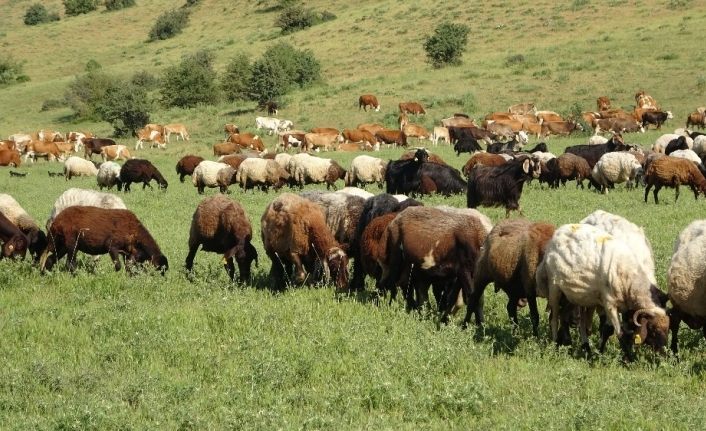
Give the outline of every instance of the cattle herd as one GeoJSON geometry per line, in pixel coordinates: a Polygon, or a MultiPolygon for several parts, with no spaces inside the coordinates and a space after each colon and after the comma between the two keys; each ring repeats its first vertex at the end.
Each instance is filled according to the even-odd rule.
{"type": "MultiPolygon", "coordinates": [[[[292,121],[258,116],[254,125],[277,137],[276,151],[268,152],[259,136],[241,132],[235,124],[225,124],[226,140],[212,146],[216,161],[189,154],[176,162],[176,171],[182,183],[189,176],[199,193],[216,186],[223,194],[236,182],[243,190],[291,187],[268,204],[260,220],[263,251],[271,261],[270,276],[277,291],[298,284],[331,283],[339,293],[364,290],[366,277],[373,277],[377,291],[393,300],[400,294],[409,311],[427,307],[430,286],[443,323],[461,307],[466,307],[465,326],[475,316],[475,324],[483,324],[483,292],[490,282],[508,295],[508,316],[517,324],[518,309],[528,304],[534,334],[538,336],[539,314],[536,297],[547,299],[552,340],[560,344],[571,344],[570,327],[577,324],[582,346],[590,354],[588,339],[595,310],[600,316],[600,351],[613,333],[617,335],[626,360],[632,360],[634,344],[645,344],[660,352],[666,346],[671,329],[671,349],[677,353],[679,322],[706,330],[706,261],[701,257],[706,245],[706,221],[693,221],[679,236],[668,272],[668,293],[661,292],[657,286],[652,248],[642,229],[624,218],[598,210],[577,223],[560,226],[511,217],[496,224],[475,208],[495,205],[522,214],[520,200],[524,184],[535,180],[554,189],[570,180],[605,193],[623,181],[630,187],[645,184],[644,201],[652,188],[655,202],[662,187],[690,187],[695,197],[706,192],[706,136],[687,128],[706,126],[706,108],[699,108],[687,117],[686,128],[661,136],[649,150],[625,143],[624,135],[653,126],[659,129],[672,115],[643,92],[638,92],[634,112],[612,109],[608,97],[597,98],[597,111],[583,113],[582,118],[565,119],[555,112],[538,110],[530,102],[487,115],[480,125],[462,113],[444,119],[431,133],[408,117],[426,114],[419,102],[399,103],[399,130],[387,129],[378,124],[361,124],[355,129],[316,128],[309,131],[294,130],[292,121]],[[347,170],[333,159],[316,156],[319,151],[373,151],[382,145],[409,146],[408,137],[452,144],[457,153],[473,153],[460,172],[422,146],[406,151],[399,160],[387,161],[364,153],[355,157],[347,170]],[[545,142],[526,150],[528,139],[570,134],[587,126],[596,131],[587,144],[568,147],[559,157],[549,153],[545,142]],[[430,194],[466,194],[467,208],[425,206],[415,197],[430,194]],[[357,187],[375,183],[387,192],[375,195],[357,187]],[[304,184],[327,184],[327,191],[301,191],[304,184]]],[[[92,255],[109,254],[117,272],[124,265],[129,272],[147,264],[164,274],[170,267],[156,240],[116,194],[71,187],[58,198],[43,230],[10,194],[0,194],[0,258],[23,258],[28,253],[42,272],[49,271],[65,256],[67,269],[75,271],[77,251],[92,255]]],[[[167,180],[149,160],[133,158],[126,146],[79,131],[64,135],[43,130],[33,135],[16,134],[0,144],[0,165],[16,166],[39,157],[63,160],[66,180],[76,176],[96,176],[98,187],[129,192],[132,182],[167,190],[167,180]],[[96,153],[104,160],[99,165],[91,160],[96,153]],[[84,158],[70,154],[84,148],[84,158]]],[[[251,279],[251,265],[260,255],[252,243],[252,225],[240,203],[223,195],[204,198],[193,213],[185,268],[191,272],[198,249],[222,254],[229,278],[244,282],[251,279]]],[[[172,135],[187,141],[190,135],[182,124],[148,125],[137,133],[136,151],[147,141],[163,149],[172,135]]],[[[376,96],[368,94],[359,97],[359,109],[381,109],[376,96]]]]}

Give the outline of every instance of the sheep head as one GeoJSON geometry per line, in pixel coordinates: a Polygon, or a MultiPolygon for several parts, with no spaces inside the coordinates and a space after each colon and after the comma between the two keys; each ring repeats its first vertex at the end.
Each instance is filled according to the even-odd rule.
{"type": "Polygon", "coordinates": [[[342,249],[338,247],[333,247],[328,250],[324,263],[324,268],[327,274],[327,278],[331,279],[338,290],[341,291],[346,289],[348,285],[348,257],[342,249]]]}
{"type": "Polygon", "coordinates": [[[668,334],[670,325],[668,316],[664,310],[658,307],[644,309],[638,309],[633,315],[633,322],[637,327],[635,335],[635,343],[643,343],[649,345],[656,351],[662,351],[667,342],[668,334]]]}

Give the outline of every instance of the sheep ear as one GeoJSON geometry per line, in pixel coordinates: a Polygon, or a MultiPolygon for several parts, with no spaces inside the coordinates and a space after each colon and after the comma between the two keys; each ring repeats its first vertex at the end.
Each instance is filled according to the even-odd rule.
{"type": "Polygon", "coordinates": [[[8,247],[9,252],[10,251],[13,251],[14,249],[14,245],[12,244],[11,243],[8,247]]]}
{"type": "Polygon", "coordinates": [[[645,317],[641,317],[640,320],[641,325],[638,332],[637,336],[641,337],[640,338],[641,342],[643,342],[647,339],[648,323],[648,319],[645,317]]]}
{"type": "Polygon", "coordinates": [[[526,159],[523,163],[523,170],[525,173],[529,173],[530,164],[530,160],[528,159],[526,159]]]}

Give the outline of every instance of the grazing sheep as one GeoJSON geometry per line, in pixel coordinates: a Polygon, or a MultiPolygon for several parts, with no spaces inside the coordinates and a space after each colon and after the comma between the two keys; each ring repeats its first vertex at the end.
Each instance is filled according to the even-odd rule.
{"type": "Polygon", "coordinates": [[[113,194],[100,192],[93,190],[74,188],[70,188],[62,193],[55,201],[51,212],[46,224],[47,230],[55,218],[65,209],[72,206],[91,206],[109,209],[127,209],[121,198],[113,194]]]}
{"type": "Polygon", "coordinates": [[[26,236],[28,241],[28,250],[36,260],[46,246],[46,236],[39,226],[34,220],[19,204],[10,194],[0,194],[0,212],[26,236]]]}
{"type": "Polygon", "coordinates": [[[537,160],[541,162],[546,162],[552,159],[555,159],[556,157],[553,153],[545,151],[535,151],[530,153],[533,159],[537,160]]]}
{"type": "Polygon", "coordinates": [[[667,272],[668,293],[672,306],[670,313],[670,321],[672,334],[671,349],[674,353],[678,353],[678,333],[681,320],[693,329],[704,328],[702,332],[706,336],[706,278],[706,259],[703,254],[706,249],[706,220],[694,220],[679,235],[675,243],[670,265],[667,272]]]}
{"type": "Polygon", "coordinates": [[[634,155],[628,152],[610,152],[604,154],[595,165],[591,172],[592,178],[598,186],[600,191],[605,194],[614,184],[622,183],[627,181],[627,188],[633,188],[633,182],[643,174],[643,168],[634,155]]]}
{"type": "Polygon", "coordinates": [[[669,155],[675,151],[680,150],[687,150],[690,148],[686,140],[686,136],[679,136],[679,137],[670,141],[665,148],[664,153],[665,155],[669,155]]]}
{"type": "Polygon", "coordinates": [[[203,194],[205,187],[214,188],[219,186],[217,179],[219,171],[225,168],[231,168],[228,164],[216,162],[208,160],[204,160],[197,165],[192,175],[192,183],[197,189],[199,194],[203,194]]]}
{"type": "Polygon", "coordinates": [[[642,342],[660,351],[666,343],[669,327],[669,319],[656,294],[657,290],[650,280],[650,276],[638,260],[632,249],[632,244],[615,237],[598,227],[587,224],[568,224],[558,228],[546,247],[544,258],[537,269],[536,278],[537,294],[548,298],[551,320],[552,339],[557,341],[560,306],[563,297],[571,305],[582,307],[579,329],[583,347],[589,353],[588,335],[594,309],[599,306],[621,341],[621,346],[627,358],[632,360],[632,346],[637,334],[642,342]],[[623,313],[623,325],[621,325],[618,313],[623,313]]]}
{"type": "Polygon", "coordinates": [[[564,153],[559,156],[546,162],[547,173],[546,177],[551,188],[557,188],[560,182],[565,186],[568,180],[576,179],[576,187],[584,188],[583,180],[591,177],[591,168],[589,164],[583,157],[570,153],[564,153]]]}
{"type": "Polygon", "coordinates": [[[355,187],[345,187],[341,189],[336,191],[335,193],[341,193],[356,196],[358,196],[364,199],[367,199],[372,197],[375,196],[374,194],[362,189],[355,187]]]}
{"type": "Polygon", "coordinates": [[[694,143],[692,149],[695,152],[700,156],[704,156],[706,153],[706,135],[700,135],[695,138],[694,139],[694,143]]]}
{"type": "Polygon", "coordinates": [[[355,257],[355,232],[366,200],[360,197],[351,195],[334,192],[328,192],[313,191],[300,193],[300,196],[313,202],[319,205],[323,208],[326,223],[334,237],[344,251],[351,257],[355,257]]]}
{"type": "Polygon", "coordinates": [[[107,162],[103,162],[98,170],[97,177],[97,184],[101,190],[105,187],[107,187],[109,191],[113,186],[117,185],[118,192],[122,190],[122,182],[120,179],[120,174],[121,168],[119,164],[115,162],[109,161],[107,162]]]}
{"type": "Polygon", "coordinates": [[[229,186],[236,183],[236,177],[237,171],[229,166],[230,167],[223,168],[218,171],[216,177],[216,182],[220,192],[223,193],[228,193],[229,186]]]}
{"type": "Polygon", "coordinates": [[[706,193],[706,180],[694,163],[686,159],[682,159],[673,157],[661,157],[651,162],[645,173],[645,182],[646,186],[644,199],[646,203],[650,189],[654,186],[654,198],[656,205],[658,202],[658,193],[661,188],[665,186],[675,188],[675,203],[679,198],[679,185],[688,185],[692,190],[696,199],[698,199],[698,192],[706,193]]]}
{"type": "Polygon", "coordinates": [[[608,142],[608,138],[604,137],[604,136],[596,134],[593,134],[589,139],[587,143],[589,145],[600,145],[605,144],[608,142]]]}
{"type": "Polygon", "coordinates": [[[540,164],[527,157],[522,157],[509,162],[502,166],[494,167],[477,166],[469,173],[467,195],[467,207],[474,208],[481,206],[505,206],[507,217],[514,210],[523,213],[519,204],[524,182],[532,178],[538,178],[541,171],[540,164]]]}
{"type": "Polygon", "coordinates": [[[177,162],[176,167],[176,172],[179,176],[180,182],[184,183],[184,178],[187,176],[192,176],[194,170],[199,163],[204,160],[202,157],[193,155],[188,155],[183,157],[177,162]]]}
{"type": "Polygon", "coordinates": [[[479,164],[485,166],[492,167],[504,165],[507,161],[504,157],[498,154],[485,152],[477,152],[470,158],[462,168],[462,172],[464,176],[468,177],[474,166],[479,164]]]}
{"type": "Polygon", "coordinates": [[[192,271],[195,254],[201,245],[203,251],[223,253],[224,266],[231,280],[234,280],[235,273],[234,258],[238,265],[239,279],[244,282],[250,279],[252,262],[257,261],[258,255],[256,250],[251,243],[252,237],[252,229],[251,224],[240,204],[220,195],[216,195],[202,200],[195,211],[192,220],[188,244],[189,250],[185,263],[186,271],[192,271]]]}
{"type": "Polygon", "coordinates": [[[656,140],[651,149],[655,152],[661,153],[665,153],[666,150],[669,143],[681,137],[683,137],[689,149],[693,148],[693,140],[689,137],[684,137],[683,135],[670,133],[672,134],[665,134],[661,136],[656,140]]]}
{"type": "Polygon", "coordinates": [[[271,185],[277,191],[289,180],[290,174],[274,160],[254,158],[248,158],[241,163],[236,175],[235,182],[239,183],[243,190],[252,189],[259,187],[267,193],[271,185]]]}
{"type": "Polygon", "coordinates": [[[287,153],[279,153],[275,155],[274,159],[282,168],[287,169],[289,162],[292,157],[292,155],[287,153]]]}
{"type": "Polygon", "coordinates": [[[284,193],[268,205],[261,219],[261,231],[264,248],[272,263],[270,276],[274,281],[276,288],[281,290],[286,287],[287,280],[293,280],[299,284],[307,280],[307,273],[312,274],[317,264],[323,265],[324,281],[332,280],[339,291],[347,287],[348,258],[327,227],[323,209],[317,204],[291,193],[284,193]],[[292,265],[295,271],[292,275],[292,265]]]}
{"type": "Polygon", "coordinates": [[[318,183],[326,183],[328,190],[331,186],[336,190],[335,182],[339,179],[344,179],[346,172],[335,160],[312,156],[305,153],[300,153],[291,158],[287,169],[292,177],[293,182],[297,184],[302,188],[305,184],[318,183]]]}
{"type": "Polygon", "coordinates": [[[364,186],[369,183],[377,183],[378,187],[382,189],[384,181],[387,162],[378,158],[365,155],[361,155],[356,157],[352,160],[351,165],[345,176],[344,181],[346,186],[358,187],[360,185],[364,186]]]}
{"type": "MultiPolygon", "coordinates": [[[[686,159],[691,161],[699,167],[703,165],[701,158],[692,150],[686,149],[684,150],[677,150],[670,153],[669,156],[679,158],[686,159]]],[[[702,172],[703,174],[703,169],[702,172]]]]}
{"type": "MultiPolygon", "coordinates": [[[[375,279],[377,284],[380,280],[382,269],[379,262],[384,262],[388,254],[387,251],[386,230],[391,221],[397,216],[398,212],[393,212],[381,215],[372,219],[362,231],[359,241],[358,254],[355,261],[358,265],[357,271],[354,263],[354,273],[351,282],[351,290],[361,290],[365,275],[367,275],[375,279]],[[361,285],[356,289],[354,283],[358,283],[361,285]],[[358,277],[361,281],[356,281],[358,277]]],[[[381,290],[381,286],[378,285],[377,288],[381,290]]]]}
{"type": "Polygon", "coordinates": [[[151,189],[150,180],[155,179],[161,189],[166,190],[169,185],[157,168],[150,162],[144,159],[129,159],[121,168],[120,178],[124,185],[124,191],[129,193],[131,183],[136,182],[143,182],[143,191],[148,185],[151,189]]]}
{"type": "Polygon", "coordinates": [[[0,241],[2,242],[2,246],[0,249],[0,259],[5,258],[24,258],[29,244],[27,237],[22,233],[20,229],[1,213],[0,214],[0,241]]]}
{"type": "Polygon", "coordinates": [[[77,156],[70,156],[64,163],[64,175],[66,180],[70,180],[74,176],[96,176],[98,172],[98,169],[94,163],[88,160],[86,160],[77,156]]]}
{"type": "Polygon", "coordinates": [[[525,298],[529,306],[534,336],[538,336],[539,315],[536,300],[537,296],[535,278],[537,267],[543,258],[546,245],[553,235],[555,228],[552,224],[541,222],[534,223],[524,219],[512,219],[499,222],[490,232],[486,239],[476,263],[472,288],[464,324],[469,322],[472,314],[476,312],[476,323],[480,325],[483,320],[482,297],[486,287],[492,281],[495,285],[495,291],[502,290],[508,294],[507,312],[510,318],[518,326],[517,311],[518,305],[522,305],[525,298]]]}
{"type": "Polygon", "coordinates": [[[108,209],[89,206],[72,206],[61,211],[51,223],[48,229],[48,245],[41,257],[40,266],[43,270],[50,270],[63,256],[67,254],[67,266],[72,273],[76,266],[76,255],[78,251],[93,255],[109,254],[117,271],[121,270],[120,255],[124,256],[125,264],[149,262],[164,274],[168,267],[168,262],[156,242],[147,230],[131,211],[124,209],[108,209]]]}

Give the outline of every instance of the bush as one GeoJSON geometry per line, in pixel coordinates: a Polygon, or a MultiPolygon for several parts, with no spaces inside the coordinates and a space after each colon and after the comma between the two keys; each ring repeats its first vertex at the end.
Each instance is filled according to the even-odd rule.
{"type": "Polygon", "coordinates": [[[129,7],[135,6],[135,0],[105,0],[105,6],[107,11],[113,11],[123,9],[129,7]]]}
{"type": "Polygon", "coordinates": [[[282,68],[277,63],[270,59],[261,58],[252,65],[252,75],[249,84],[249,97],[262,105],[268,101],[275,100],[289,91],[291,87],[291,81],[282,68]]]}
{"type": "Polygon", "coordinates": [[[145,88],[146,90],[150,90],[156,88],[159,83],[159,79],[152,74],[146,71],[138,71],[130,78],[130,83],[137,86],[145,88]]]}
{"type": "Polygon", "coordinates": [[[202,50],[190,55],[184,56],[179,64],[171,67],[166,70],[161,82],[161,102],[168,107],[193,107],[199,104],[215,104],[218,100],[218,88],[216,84],[216,74],[213,68],[214,55],[210,52],[202,50]]]}
{"type": "Polygon", "coordinates": [[[447,65],[456,65],[461,63],[461,57],[466,47],[468,31],[470,30],[468,26],[461,24],[443,23],[436,27],[433,34],[427,38],[424,44],[428,60],[436,69],[447,65]]]}
{"type": "Polygon", "coordinates": [[[65,11],[66,16],[75,16],[80,14],[84,14],[88,13],[97,9],[98,5],[98,0],[63,0],[65,11]]]}
{"type": "Polygon", "coordinates": [[[189,11],[185,9],[167,11],[158,17],[149,33],[149,41],[164,40],[173,37],[182,32],[188,23],[189,15],[189,11]]]}
{"type": "Polygon", "coordinates": [[[61,99],[46,99],[42,104],[41,109],[40,107],[40,112],[43,112],[51,110],[60,108],[66,106],[66,101],[61,99]]]}
{"type": "Polygon", "coordinates": [[[252,66],[249,57],[244,54],[239,54],[229,62],[221,79],[221,88],[225,96],[226,100],[230,101],[241,100],[245,100],[249,99],[249,90],[248,86],[252,78],[252,66]]]}
{"type": "Polygon", "coordinates": [[[276,26],[281,28],[282,33],[287,34],[310,27],[314,24],[315,16],[311,9],[306,8],[300,5],[290,5],[292,6],[285,7],[278,16],[275,22],[276,26]]]}
{"type": "Polygon", "coordinates": [[[0,55],[0,86],[4,86],[29,81],[29,77],[23,73],[23,67],[22,63],[15,61],[10,55],[0,55]]]}
{"type": "Polygon", "coordinates": [[[89,59],[86,63],[84,68],[85,72],[92,72],[98,70],[102,68],[102,66],[99,62],[94,59],[89,59]]]}
{"type": "Polygon", "coordinates": [[[48,22],[57,21],[61,18],[55,13],[49,14],[45,6],[40,3],[35,3],[29,7],[26,11],[24,18],[24,24],[29,25],[35,25],[48,22]]]}
{"type": "Polygon", "coordinates": [[[151,121],[149,112],[153,106],[146,89],[128,82],[117,82],[107,90],[103,98],[97,106],[96,111],[102,120],[109,122],[113,127],[115,137],[121,137],[135,135],[135,132],[151,121]]]}
{"type": "Polygon", "coordinates": [[[186,0],[184,7],[191,7],[196,5],[201,2],[199,1],[201,0],[186,0]]]}
{"type": "Polygon", "coordinates": [[[66,102],[74,112],[75,118],[83,120],[94,120],[100,118],[97,111],[97,107],[101,104],[108,90],[116,86],[114,78],[98,70],[94,70],[76,78],[68,86],[64,96],[66,102]]]}

